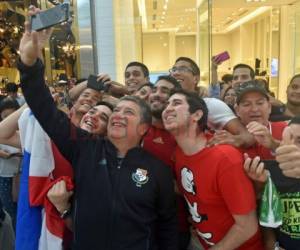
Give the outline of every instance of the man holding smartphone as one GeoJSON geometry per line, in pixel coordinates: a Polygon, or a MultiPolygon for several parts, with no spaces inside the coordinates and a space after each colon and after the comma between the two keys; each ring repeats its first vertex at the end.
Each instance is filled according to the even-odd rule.
{"type": "MultiPolygon", "coordinates": [[[[74,195],[74,249],[108,249],[115,250],[120,249],[141,250],[145,249],[154,250],[160,249],[173,250],[177,249],[177,228],[175,196],[171,170],[138,146],[151,124],[151,112],[145,102],[136,97],[125,97],[120,100],[109,119],[107,138],[95,138],[83,131],[73,126],[65,115],[57,110],[50,95],[49,90],[45,87],[43,75],[44,66],[39,58],[45,42],[49,39],[50,31],[40,32],[30,32],[25,23],[25,32],[20,43],[20,60],[18,65],[21,75],[22,88],[28,104],[38,121],[66,158],[71,162],[75,172],[76,188],[74,195]]],[[[39,10],[32,9],[32,15],[39,10]]]]}

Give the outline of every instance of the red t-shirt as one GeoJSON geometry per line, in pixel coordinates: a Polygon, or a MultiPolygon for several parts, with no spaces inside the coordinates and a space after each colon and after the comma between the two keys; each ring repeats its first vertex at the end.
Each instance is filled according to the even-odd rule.
{"type": "MultiPolygon", "coordinates": [[[[258,156],[262,159],[261,160],[275,159],[275,155],[273,154],[272,154],[271,150],[257,143],[255,145],[249,148],[245,149],[241,149],[242,152],[248,154],[250,158],[254,158],[254,157],[258,156]]],[[[285,122],[270,122],[269,124],[269,128],[272,135],[276,140],[282,140],[282,134],[284,129],[287,125],[287,123],[285,122]]]]}
{"type": "Polygon", "coordinates": [[[164,129],[160,129],[153,126],[151,126],[143,140],[143,148],[147,150],[148,152],[156,157],[172,168],[173,171],[174,169],[174,154],[176,146],[177,145],[175,140],[173,136],[168,132],[164,129]]]}
{"type": "MultiPolygon", "coordinates": [[[[179,188],[184,195],[189,207],[194,227],[195,227],[201,242],[206,249],[222,240],[231,227],[234,223],[233,214],[240,215],[245,215],[256,209],[256,203],[255,196],[252,184],[246,175],[243,168],[243,158],[240,152],[230,145],[218,145],[218,146],[206,148],[191,156],[186,156],[179,147],[176,150],[176,155],[175,159],[176,165],[176,175],[179,188]]],[[[262,243],[259,230],[258,232],[238,249],[249,250],[259,250],[263,249],[262,243]]]]}
{"type": "MultiPolygon", "coordinates": [[[[175,175],[175,165],[174,158],[175,156],[176,142],[173,136],[168,132],[164,129],[160,129],[156,127],[152,126],[151,127],[144,138],[143,143],[143,148],[150,153],[162,161],[167,165],[170,166],[175,175]]],[[[177,213],[179,224],[179,229],[181,232],[185,232],[189,230],[189,224],[187,220],[188,214],[185,203],[184,199],[178,195],[177,198],[177,202],[178,208],[177,213]]]]}

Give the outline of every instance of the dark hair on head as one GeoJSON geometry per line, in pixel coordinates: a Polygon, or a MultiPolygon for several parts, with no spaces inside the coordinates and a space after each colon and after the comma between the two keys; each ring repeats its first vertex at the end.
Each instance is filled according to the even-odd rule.
{"type": "Polygon", "coordinates": [[[231,74],[226,74],[222,76],[221,80],[225,83],[227,83],[233,80],[233,75],[231,74]]]}
{"type": "Polygon", "coordinates": [[[100,101],[98,102],[97,102],[95,106],[97,106],[102,105],[108,107],[112,112],[114,108],[114,107],[115,106],[110,103],[105,101],[100,101]]]}
{"type": "Polygon", "coordinates": [[[17,84],[13,82],[10,82],[6,84],[5,88],[6,92],[11,92],[16,93],[18,90],[18,86],[17,84]]]}
{"type": "Polygon", "coordinates": [[[255,78],[255,72],[252,67],[246,64],[241,63],[236,65],[233,67],[233,73],[236,69],[241,68],[246,68],[250,70],[250,76],[252,80],[255,78]]]}
{"type": "Polygon", "coordinates": [[[295,74],[297,75],[294,75],[291,79],[289,83],[289,86],[296,78],[300,78],[300,74],[295,74]]]}
{"type": "Polygon", "coordinates": [[[146,124],[151,125],[152,121],[152,116],[150,108],[148,104],[143,100],[138,97],[134,96],[125,96],[121,98],[120,101],[129,101],[134,103],[138,105],[140,109],[141,123],[145,123],[146,124]]]}
{"type": "Polygon", "coordinates": [[[177,63],[179,61],[184,61],[189,63],[190,64],[193,71],[194,76],[195,75],[199,75],[200,77],[200,69],[196,63],[195,61],[190,58],[186,57],[180,57],[176,59],[175,63],[177,63]]]}
{"type": "Polygon", "coordinates": [[[146,86],[151,88],[152,89],[154,87],[152,83],[146,83],[142,85],[137,89],[137,91],[143,88],[143,87],[147,87],[146,86]]]}
{"type": "Polygon", "coordinates": [[[125,69],[126,72],[127,68],[133,66],[137,66],[141,68],[145,77],[149,77],[149,71],[148,67],[144,64],[140,62],[135,61],[128,63],[125,69]]]}
{"type": "Polygon", "coordinates": [[[226,95],[229,90],[234,90],[235,92],[235,90],[232,86],[228,86],[230,87],[226,88],[226,90],[225,90],[221,99],[222,99],[223,102],[224,100],[226,95]]]}
{"type": "Polygon", "coordinates": [[[17,101],[10,98],[5,98],[0,104],[0,112],[1,114],[4,110],[8,109],[12,109],[17,110],[19,107],[20,109],[20,106],[17,101]]]}
{"type": "Polygon", "coordinates": [[[288,124],[289,125],[295,124],[299,124],[300,126],[300,115],[293,117],[288,124]]]}
{"type": "Polygon", "coordinates": [[[206,104],[202,98],[198,96],[198,94],[194,92],[189,92],[185,90],[182,89],[175,92],[173,93],[175,94],[179,94],[185,96],[187,102],[189,106],[189,112],[192,114],[199,110],[200,110],[203,112],[203,116],[201,118],[198,122],[198,125],[201,131],[204,131],[207,127],[208,113],[208,109],[206,104]]]}
{"type": "Polygon", "coordinates": [[[161,80],[164,80],[172,84],[174,88],[173,87],[172,91],[181,90],[182,88],[179,82],[173,77],[169,75],[162,75],[158,76],[158,77],[156,81],[156,83],[161,80]]]}

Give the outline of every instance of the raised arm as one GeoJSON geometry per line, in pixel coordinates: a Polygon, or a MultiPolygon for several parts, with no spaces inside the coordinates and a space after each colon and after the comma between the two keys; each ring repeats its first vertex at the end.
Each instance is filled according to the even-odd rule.
{"type": "MultiPolygon", "coordinates": [[[[21,84],[22,90],[28,105],[36,118],[45,131],[54,142],[62,154],[72,163],[72,156],[77,144],[75,139],[83,133],[86,139],[87,134],[75,128],[70,121],[66,114],[57,109],[49,90],[44,81],[44,66],[41,60],[42,50],[51,33],[50,29],[37,32],[34,31],[30,32],[28,21],[25,24],[25,32],[20,43],[20,59],[18,62],[18,68],[20,72],[21,84]]],[[[34,8],[31,14],[35,14],[38,10],[34,8]]]]}
{"type": "Polygon", "coordinates": [[[2,121],[0,123],[0,144],[4,144],[15,147],[20,148],[21,148],[21,146],[19,134],[17,130],[18,130],[18,120],[24,110],[27,106],[25,103],[24,105],[10,115],[2,121]]]}

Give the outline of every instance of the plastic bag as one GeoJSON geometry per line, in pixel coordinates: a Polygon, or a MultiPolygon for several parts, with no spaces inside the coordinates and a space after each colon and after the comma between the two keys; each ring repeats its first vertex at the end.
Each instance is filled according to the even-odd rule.
{"type": "Polygon", "coordinates": [[[262,197],[260,210],[259,221],[260,225],[266,227],[276,228],[280,226],[282,223],[282,206],[279,194],[269,174],[267,181],[266,185],[265,185],[262,197]]]}

